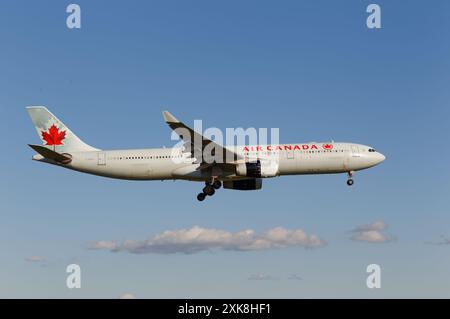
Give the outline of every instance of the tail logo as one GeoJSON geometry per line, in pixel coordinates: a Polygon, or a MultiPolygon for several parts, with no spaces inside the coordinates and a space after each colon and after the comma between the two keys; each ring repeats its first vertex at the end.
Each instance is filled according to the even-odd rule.
{"type": "Polygon", "coordinates": [[[43,139],[46,143],[46,145],[63,145],[63,141],[66,137],[66,131],[60,131],[59,128],[54,125],[53,125],[47,130],[49,131],[42,131],[42,137],[43,139]]]}

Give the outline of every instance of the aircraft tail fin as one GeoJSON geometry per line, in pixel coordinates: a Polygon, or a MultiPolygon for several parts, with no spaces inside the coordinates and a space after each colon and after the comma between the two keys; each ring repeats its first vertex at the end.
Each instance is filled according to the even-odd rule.
{"type": "MultiPolygon", "coordinates": [[[[85,143],[80,139],[76,135],[45,107],[41,106],[29,106],[27,110],[34,124],[38,134],[45,148],[58,152],[94,151],[99,150],[85,143]]],[[[38,153],[41,153],[33,147],[38,153]]]]}

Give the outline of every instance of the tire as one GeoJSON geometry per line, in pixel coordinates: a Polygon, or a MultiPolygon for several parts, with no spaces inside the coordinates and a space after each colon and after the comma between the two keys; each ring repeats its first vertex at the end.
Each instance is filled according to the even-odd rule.
{"type": "Polygon", "coordinates": [[[203,188],[203,193],[209,196],[213,196],[215,194],[215,190],[213,186],[212,185],[208,185],[203,188]]]}
{"type": "Polygon", "coordinates": [[[197,196],[198,201],[200,201],[200,202],[205,200],[206,196],[204,193],[199,193],[197,196]]]}
{"type": "Polygon", "coordinates": [[[348,178],[347,183],[348,186],[352,186],[354,183],[353,179],[349,179],[348,178]]]}
{"type": "Polygon", "coordinates": [[[217,180],[212,184],[212,186],[215,187],[213,188],[217,190],[221,188],[222,184],[221,181],[217,180]]]}

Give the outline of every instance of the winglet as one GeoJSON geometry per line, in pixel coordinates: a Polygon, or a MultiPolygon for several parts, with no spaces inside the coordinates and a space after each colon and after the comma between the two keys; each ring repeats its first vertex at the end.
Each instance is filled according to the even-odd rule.
{"type": "Polygon", "coordinates": [[[181,122],[172,115],[172,114],[167,111],[163,111],[163,115],[164,119],[167,123],[178,123],[181,122]]]}

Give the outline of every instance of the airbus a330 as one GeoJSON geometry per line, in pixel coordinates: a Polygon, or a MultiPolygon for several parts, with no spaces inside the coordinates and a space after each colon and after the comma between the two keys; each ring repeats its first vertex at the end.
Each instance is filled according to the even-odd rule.
{"type": "Polygon", "coordinates": [[[370,146],[352,143],[323,142],[268,145],[223,146],[209,139],[185,125],[168,112],[163,112],[164,120],[178,135],[184,143],[181,147],[119,150],[101,150],[85,143],[47,109],[41,106],[32,106],[27,109],[43,145],[28,145],[38,153],[31,159],[86,173],[112,178],[130,180],[182,180],[204,182],[204,187],[197,197],[200,202],[208,196],[213,196],[217,190],[221,188],[236,190],[258,190],[262,188],[262,179],[288,175],[347,173],[347,183],[350,187],[354,182],[352,178],[354,172],[372,167],[384,161],[385,156],[370,146]],[[210,150],[209,155],[203,156],[206,149],[210,150]]]}

